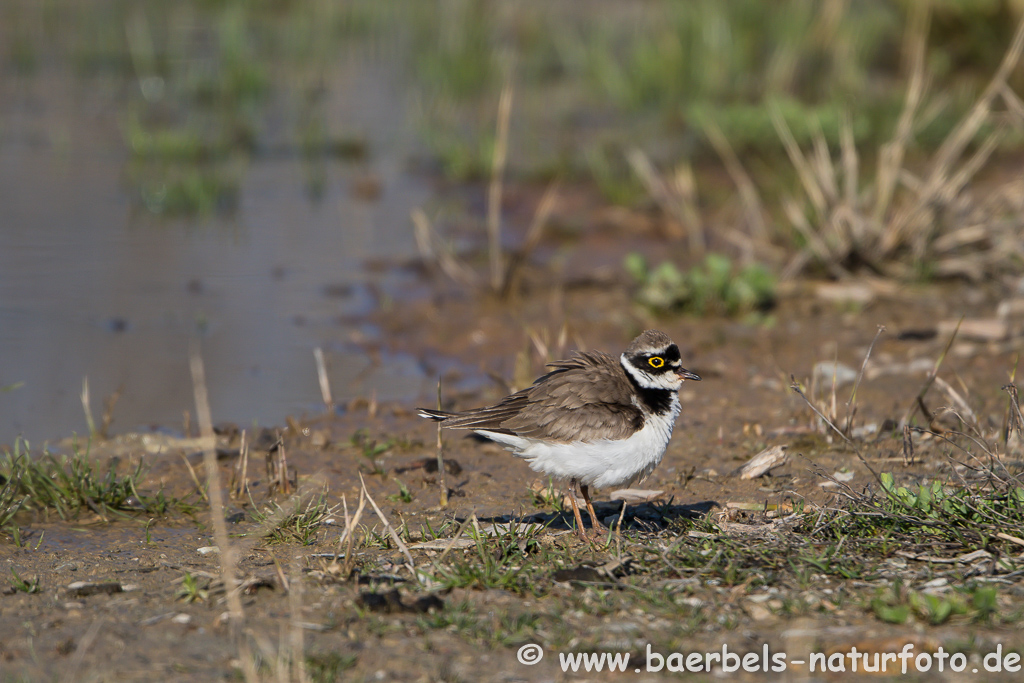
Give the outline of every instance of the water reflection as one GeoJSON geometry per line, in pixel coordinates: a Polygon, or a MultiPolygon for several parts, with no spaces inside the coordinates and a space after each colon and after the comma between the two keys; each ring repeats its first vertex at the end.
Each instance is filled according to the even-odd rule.
{"type": "Polygon", "coordinates": [[[336,399],[375,392],[383,399],[420,392],[417,364],[408,359],[372,366],[358,346],[347,343],[355,329],[348,321],[375,303],[367,284],[392,292],[403,287],[400,272],[368,273],[361,265],[368,259],[401,259],[415,253],[408,213],[427,198],[426,182],[405,172],[413,137],[405,119],[403,90],[396,76],[377,64],[339,66],[325,108],[326,120],[340,120],[364,136],[371,156],[365,162],[324,161],[320,199],[310,199],[307,168],[300,154],[253,156],[242,175],[234,212],[195,219],[160,220],[139,209],[124,178],[127,152],[109,96],[68,74],[35,75],[20,96],[4,98],[0,167],[0,388],[23,382],[23,386],[0,393],[0,444],[20,434],[35,442],[87,431],[80,396],[83,376],[89,376],[93,412],[99,420],[104,397],[123,387],[112,430],[127,431],[156,423],[178,425],[193,402],[186,355],[191,337],[201,338],[215,420],[280,424],[285,415],[318,409],[319,394],[312,349],[325,348],[336,399]],[[380,191],[373,198],[352,189],[371,173],[380,191]]]}

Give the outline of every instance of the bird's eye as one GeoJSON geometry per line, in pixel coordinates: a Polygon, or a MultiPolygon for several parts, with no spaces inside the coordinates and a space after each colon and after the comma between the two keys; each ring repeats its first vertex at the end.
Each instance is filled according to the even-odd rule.
{"type": "Polygon", "coordinates": [[[661,368],[665,362],[663,358],[655,356],[649,359],[649,364],[654,368],[661,368]]]}

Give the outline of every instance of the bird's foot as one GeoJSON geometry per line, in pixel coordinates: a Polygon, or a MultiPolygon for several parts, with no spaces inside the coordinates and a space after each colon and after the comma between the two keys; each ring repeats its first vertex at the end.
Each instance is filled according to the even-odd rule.
{"type": "Polygon", "coordinates": [[[582,527],[578,527],[576,531],[579,539],[586,542],[601,542],[607,538],[609,530],[599,523],[588,530],[582,527]]]}

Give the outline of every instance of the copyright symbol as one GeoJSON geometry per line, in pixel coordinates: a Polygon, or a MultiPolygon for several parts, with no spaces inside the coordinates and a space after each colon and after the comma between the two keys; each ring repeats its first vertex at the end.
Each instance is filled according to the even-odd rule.
{"type": "Polygon", "coordinates": [[[520,663],[529,666],[537,664],[543,659],[544,653],[543,649],[540,645],[534,644],[525,644],[517,651],[517,658],[520,663]]]}

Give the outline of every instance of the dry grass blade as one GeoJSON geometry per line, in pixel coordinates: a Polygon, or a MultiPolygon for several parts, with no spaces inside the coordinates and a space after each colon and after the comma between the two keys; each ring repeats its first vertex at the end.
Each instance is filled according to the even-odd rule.
{"type": "Polygon", "coordinates": [[[854,415],[856,411],[856,399],[859,388],[867,367],[872,351],[880,336],[886,330],[885,326],[880,325],[866,353],[851,394],[850,400],[846,403],[847,415],[844,427],[844,432],[848,434],[851,428],[854,415]]]}
{"type": "Polygon", "coordinates": [[[689,183],[687,183],[684,172],[671,182],[665,180],[657,171],[645,152],[637,148],[627,151],[627,160],[631,168],[644,186],[648,194],[665,215],[673,219],[679,227],[670,223],[665,229],[669,237],[675,239],[681,238],[685,233],[690,235],[691,248],[698,246],[698,253],[702,252],[703,238],[699,212],[694,203],[695,191],[691,170],[689,183]]]}
{"type": "Polygon", "coordinates": [[[840,134],[841,156],[843,167],[843,193],[845,202],[849,208],[856,206],[858,199],[859,159],[855,143],[852,120],[848,111],[844,111],[841,120],[840,134]]]}
{"type": "Polygon", "coordinates": [[[790,388],[798,394],[807,404],[815,414],[844,439],[853,449],[855,454],[863,466],[870,472],[877,483],[881,486],[882,482],[880,475],[868,462],[852,440],[848,437],[831,421],[807,398],[795,377],[791,375],[791,383],[790,388]]]}
{"type": "Polygon", "coordinates": [[[777,102],[771,101],[768,106],[772,122],[800,179],[805,191],[816,211],[820,220],[825,219],[827,207],[825,196],[813,172],[811,167],[795,139],[781,112],[777,102]]]}
{"type": "Polygon", "coordinates": [[[971,111],[957,126],[945,140],[936,154],[934,161],[933,172],[925,186],[936,192],[941,185],[946,171],[961,155],[990,114],[992,101],[1003,92],[1007,85],[1007,80],[1017,65],[1024,50],[1024,16],[1018,24],[1013,39],[996,73],[971,111]]]}
{"type": "Polygon", "coordinates": [[[314,355],[317,371],[318,378],[322,399],[328,412],[333,410],[334,404],[333,400],[323,352],[319,346],[314,349],[314,355]]]}
{"type": "Polygon", "coordinates": [[[103,617],[98,617],[90,625],[84,636],[79,641],[75,649],[74,654],[69,662],[69,666],[68,670],[71,674],[67,680],[81,680],[82,667],[86,653],[95,641],[103,624],[103,617]]]}
{"type": "Polygon", "coordinates": [[[367,490],[361,472],[359,474],[362,491],[380,520],[385,526],[386,530],[398,548],[404,555],[410,567],[414,568],[415,566],[412,556],[407,546],[401,539],[387,518],[377,505],[367,490]]]}
{"type": "Polygon", "coordinates": [[[553,180],[548,186],[535,211],[533,219],[520,249],[509,258],[502,280],[500,294],[503,299],[508,297],[512,292],[516,290],[519,272],[522,265],[538,245],[555,206],[558,194],[559,180],[553,180]]]}
{"type": "Polygon", "coordinates": [[[346,547],[344,555],[344,563],[342,569],[342,576],[349,576],[354,566],[354,559],[352,556],[352,552],[354,544],[354,535],[366,505],[365,486],[360,492],[359,503],[355,512],[351,519],[349,519],[347,509],[347,501],[343,498],[346,508],[346,525],[343,533],[339,540],[339,548],[342,542],[346,542],[346,547]]]}
{"type": "Polygon", "coordinates": [[[933,384],[938,372],[956,337],[963,319],[963,316],[950,336],[943,351],[937,359],[932,369],[912,403],[901,418],[899,422],[900,427],[909,423],[909,420],[918,409],[926,411],[923,401],[925,395],[933,384]]]}
{"type": "Polygon", "coordinates": [[[802,398],[816,415],[822,420],[845,441],[848,443],[853,444],[850,438],[841,430],[826,416],[815,406],[813,402],[808,399],[800,385],[795,378],[795,376],[791,375],[791,383],[790,388],[802,398]]]}
{"type": "Polygon", "coordinates": [[[767,244],[770,238],[764,219],[764,208],[755,185],[747,173],[728,140],[717,124],[712,121],[708,121],[702,126],[708,139],[725,166],[727,172],[738,190],[744,210],[744,214],[752,234],[763,243],[767,244]]]}
{"type": "Polygon", "coordinates": [[[302,612],[302,580],[301,573],[297,565],[297,560],[293,560],[288,592],[290,613],[290,638],[289,643],[290,647],[289,658],[293,676],[292,680],[298,683],[306,683],[307,679],[302,612]]]}
{"type": "Polygon", "coordinates": [[[894,190],[902,168],[906,146],[913,131],[914,120],[925,90],[924,68],[930,19],[930,2],[912,3],[911,15],[907,31],[907,41],[911,58],[911,75],[904,104],[893,139],[882,147],[879,155],[874,214],[875,223],[881,226],[890,207],[894,190]]]}
{"type": "Polygon", "coordinates": [[[455,546],[457,542],[462,536],[467,526],[471,523],[474,525],[474,528],[478,528],[477,518],[474,510],[463,522],[447,545],[434,563],[434,568],[437,569],[446,556],[455,546]]]}
{"type": "Polygon", "coordinates": [[[827,143],[819,121],[816,118],[813,122],[812,141],[814,155],[812,161],[819,185],[829,204],[834,204],[838,198],[838,184],[835,169],[827,143]]]}
{"type": "Polygon", "coordinates": [[[83,385],[80,397],[84,412],[88,430],[91,437],[97,434],[94,420],[91,409],[90,400],[90,393],[87,375],[83,379],[83,385]]]}
{"type": "Polygon", "coordinates": [[[975,431],[980,433],[977,416],[957,390],[940,377],[936,376],[934,380],[935,384],[946,394],[959,410],[958,414],[965,423],[970,425],[975,431]]]}
{"type": "Polygon", "coordinates": [[[197,491],[204,501],[209,502],[209,498],[198,477],[193,467],[185,454],[181,454],[182,459],[190,476],[194,483],[197,491]]]}
{"type": "Polygon", "coordinates": [[[460,284],[472,287],[477,286],[477,277],[475,273],[456,258],[448,247],[442,244],[435,232],[430,221],[422,209],[417,208],[412,211],[410,216],[414,227],[414,236],[420,256],[428,267],[434,263],[447,277],[460,284]]]}

